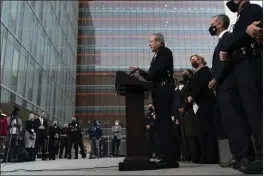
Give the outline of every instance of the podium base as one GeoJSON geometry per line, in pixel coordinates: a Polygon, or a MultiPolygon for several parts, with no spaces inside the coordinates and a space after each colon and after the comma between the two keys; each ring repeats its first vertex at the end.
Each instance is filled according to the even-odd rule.
{"type": "Polygon", "coordinates": [[[133,158],[134,159],[127,158],[125,159],[124,160],[124,161],[119,163],[119,171],[132,171],[149,170],[155,170],[157,169],[156,164],[156,162],[152,161],[151,161],[148,159],[143,159],[137,158],[139,159],[133,158]]]}

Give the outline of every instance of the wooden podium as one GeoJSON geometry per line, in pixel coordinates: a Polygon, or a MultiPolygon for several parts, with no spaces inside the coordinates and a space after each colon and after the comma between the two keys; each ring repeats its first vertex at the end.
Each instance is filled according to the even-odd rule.
{"type": "Polygon", "coordinates": [[[145,137],[146,131],[145,123],[144,104],[144,99],[149,97],[150,92],[152,87],[152,83],[150,82],[139,81],[137,78],[131,76],[124,72],[118,71],[116,73],[115,84],[116,90],[118,95],[125,96],[126,100],[126,139],[127,155],[124,161],[119,163],[119,170],[122,171],[148,170],[151,170],[156,168],[155,162],[150,161],[148,154],[148,146],[146,136],[145,137]]]}

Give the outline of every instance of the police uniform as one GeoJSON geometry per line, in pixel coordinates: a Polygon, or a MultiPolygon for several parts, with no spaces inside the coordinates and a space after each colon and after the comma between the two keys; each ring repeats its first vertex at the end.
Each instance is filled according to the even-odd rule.
{"type": "Polygon", "coordinates": [[[78,147],[80,142],[80,138],[81,128],[79,124],[76,122],[74,121],[68,125],[68,153],[69,151],[68,155],[68,159],[71,159],[72,156],[71,155],[72,144],[74,144],[75,155],[75,159],[78,159],[78,147]]]}
{"type": "Polygon", "coordinates": [[[228,52],[231,57],[231,62],[235,62],[236,64],[234,71],[234,75],[240,94],[243,106],[247,115],[247,119],[250,125],[252,132],[255,137],[255,146],[257,150],[256,155],[256,160],[261,162],[251,167],[253,170],[247,170],[247,167],[241,167],[241,171],[247,173],[255,172],[259,173],[258,171],[262,172],[262,162],[263,145],[262,143],[263,139],[262,134],[263,128],[262,119],[263,121],[262,108],[263,108],[262,101],[263,81],[262,72],[263,66],[262,49],[253,38],[249,36],[246,32],[247,27],[255,21],[262,21],[263,15],[262,17],[263,11],[262,7],[256,4],[250,4],[250,2],[245,2],[242,7],[238,13],[238,19],[236,23],[232,34],[229,38],[228,44],[223,51],[228,52]]]}
{"type": "Polygon", "coordinates": [[[173,137],[173,123],[171,118],[174,89],[175,89],[173,74],[173,56],[171,50],[164,46],[161,46],[154,56],[151,63],[148,73],[145,73],[147,80],[153,82],[152,97],[153,103],[155,110],[156,119],[157,125],[157,130],[159,135],[162,151],[164,158],[161,162],[157,163],[159,167],[178,167],[176,151],[172,141],[173,137]]]}

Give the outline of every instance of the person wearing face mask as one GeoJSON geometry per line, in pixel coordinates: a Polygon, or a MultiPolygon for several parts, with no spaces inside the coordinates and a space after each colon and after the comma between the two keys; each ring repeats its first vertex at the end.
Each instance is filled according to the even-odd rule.
{"type": "MultiPolygon", "coordinates": [[[[221,61],[229,63],[235,63],[234,74],[234,80],[237,85],[245,112],[247,116],[246,116],[250,126],[252,134],[255,138],[254,142],[256,151],[255,159],[251,164],[241,165],[239,170],[247,174],[262,173],[263,169],[263,123],[259,123],[263,121],[262,107],[263,109],[263,73],[262,75],[263,67],[263,53],[262,46],[258,40],[252,36],[249,26],[256,21],[258,23],[262,23],[263,17],[263,11],[262,7],[256,4],[252,4],[247,0],[230,0],[226,5],[231,11],[238,14],[238,18],[236,22],[231,36],[228,40],[228,44],[220,51],[220,57],[221,61]]],[[[254,24],[261,28],[262,24],[254,24]]]]}
{"type": "Polygon", "coordinates": [[[206,65],[205,58],[199,54],[195,54],[190,57],[190,59],[193,69],[194,67],[197,71],[193,74],[191,84],[191,90],[190,95],[187,99],[189,103],[196,103],[199,107],[196,113],[199,121],[200,127],[200,136],[201,152],[201,156],[200,161],[204,164],[218,164],[218,147],[217,138],[215,130],[214,115],[215,100],[215,96],[213,92],[207,87],[210,81],[212,76],[211,71],[206,65]]]}
{"type": "Polygon", "coordinates": [[[191,90],[191,86],[193,73],[192,70],[188,69],[183,71],[182,76],[183,74],[183,80],[184,84],[180,92],[181,105],[179,109],[178,109],[180,113],[181,131],[182,135],[182,141],[181,145],[183,157],[182,160],[185,162],[189,162],[191,161],[195,163],[199,163],[200,161],[200,143],[199,141],[200,127],[198,119],[193,110],[193,104],[188,102],[188,96],[190,96],[191,90]]]}
{"type": "Polygon", "coordinates": [[[78,147],[80,142],[80,138],[81,128],[77,121],[75,117],[72,117],[72,121],[69,125],[68,123],[68,159],[71,159],[72,158],[71,153],[72,145],[74,144],[75,155],[75,159],[78,159],[78,147]]]}
{"type": "Polygon", "coordinates": [[[219,14],[221,15],[214,16],[211,21],[211,26],[209,29],[210,35],[219,37],[219,41],[216,47],[213,55],[212,68],[212,74],[213,80],[209,83],[208,87],[213,90],[216,90],[216,98],[225,130],[226,131],[230,150],[233,156],[231,160],[227,164],[221,165],[227,167],[240,168],[241,165],[249,164],[250,159],[254,157],[254,151],[249,126],[246,120],[246,115],[244,112],[243,105],[239,102],[241,102],[239,92],[236,85],[234,81],[234,69],[235,65],[231,63],[225,63],[220,61],[219,54],[223,47],[224,47],[228,44],[231,34],[227,30],[229,26],[230,22],[229,17],[223,14],[219,14]]]}
{"type": "Polygon", "coordinates": [[[59,137],[60,129],[57,125],[57,122],[55,121],[53,121],[53,125],[51,127],[50,125],[49,132],[49,144],[48,148],[49,152],[49,160],[55,160],[56,158],[56,154],[58,154],[58,149],[59,137]]]}
{"type": "Polygon", "coordinates": [[[121,126],[120,126],[118,121],[116,121],[114,126],[112,128],[113,135],[112,144],[112,156],[117,157],[118,157],[119,153],[119,149],[121,138],[122,138],[121,133],[121,126]]]}
{"type": "Polygon", "coordinates": [[[48,131],[48,120],[46,118],[46,113],[43,111],[41,111],[39,115],[39,117],[34,120],[35,125],[36,139],[35,146],[35,150],[36,156],[40,147],[41,149],[42,155],[42,160],[46,160],[47,159],[46,152],[47,135],[48,131]]]}

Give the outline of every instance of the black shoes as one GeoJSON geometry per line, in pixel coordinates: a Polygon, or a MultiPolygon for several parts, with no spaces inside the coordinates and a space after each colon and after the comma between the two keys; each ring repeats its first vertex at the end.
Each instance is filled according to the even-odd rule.
{"type": "Polygon", "coordinates": [[[239,170],[239,171],[244,173],[247,174],[263,174],[263,162],[259,160],[256,160],[252,162],[247,164],[248,165],[241,165],[240,169],[239,170]]]}
{"type": "Polygon", "coordinates": [[[170,162],[163,160],[160,161],[156,163],[156,167],[159,169],[170,168],[178,168],[179,167],[179,163],[175,161],[176,162],[170,162]]]}

